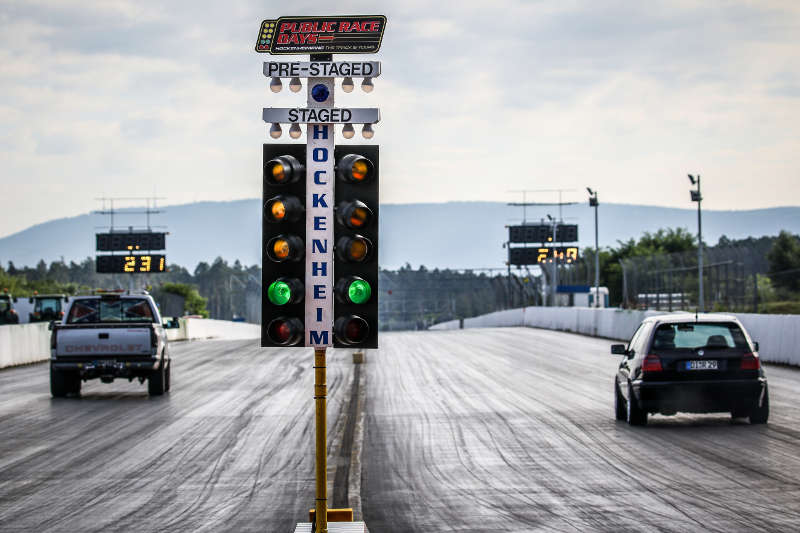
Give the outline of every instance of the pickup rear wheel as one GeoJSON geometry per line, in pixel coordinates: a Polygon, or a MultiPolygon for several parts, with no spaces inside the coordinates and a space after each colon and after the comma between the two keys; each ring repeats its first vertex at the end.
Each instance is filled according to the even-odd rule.
{"type": "Polygon", "coordinates": [[[54,397],[65,397],[66,395],[71,393],[77,395],[80,393],[81,387],[80,375],[72,372],[64,372],[56,370],[51,367],[50,372],[50,381],[51,395],[54,397]]]}
{"type": "Polygon", "coordinates": [[[50,385],[51,395],[56,398],[61,397],[65,397],[68,392],[67,384],[63,373],[55,370],[51,366],[50,373],[50,385]]]}
{"type": "Polygon", "coordinates": [[[150,396],[154,396],[163,395],[165,391],[165,362],[163,360],[158,369],[152,372],[148,378],[148,392],[150,396]]]}
{"type": "Polygon", "coordinates": [[[167,393],[170,389],[170,379],[171,365],[171,361],[167,364],[166,368],[165,379],[165,385],[164,389],[167,393]]]}

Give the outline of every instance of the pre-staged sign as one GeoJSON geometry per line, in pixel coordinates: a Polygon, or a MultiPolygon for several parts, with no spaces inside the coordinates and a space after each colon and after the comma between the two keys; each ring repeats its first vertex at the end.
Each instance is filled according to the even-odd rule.
{"type": "Polygon", "coordinates": [[[282,17],[276,20],[266,20],[262,22],[255,48],[256,52],[269,53],[274,55],[295,54],[323,54],[376,53],[380,48],[387,17],[380,15],[368,16],[358,15],[354,16],[311,17],[282,17]]]}

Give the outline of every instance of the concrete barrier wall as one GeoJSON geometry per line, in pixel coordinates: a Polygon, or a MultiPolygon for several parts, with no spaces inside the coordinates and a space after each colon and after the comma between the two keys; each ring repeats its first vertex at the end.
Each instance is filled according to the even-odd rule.
{"type": "MultiPolygon", "coordinates": [[[[663,314],[665,312],[612,309],[600,309],[565,307],[530,307],[496,312],[463,320],[464,328],[525,326],[565,331],[626,341],[630,338],[641,321],[648,316],[663,314]]],[[[735,314],[746,328],[752,339],[760,343],[759,354],[763,361],[800,365],[800,315],[775,315],[743,314],[735,314]]],[[[459,320],[454,320],[432,326],[430,329],[437,330],[459,329],[459,320]]]]}
{"type": "MultiPolygon", "coordinates": [[[[48,323],[35,323],[33,324],[9,325],[0,326],[0,368],[43,361],[50,359],[50,332],[48,328],[48,323]]],[[[166,330],[170,341],[205,339],[226,339],[230,340],[247,339],[255,339],[260,337],[260,325],[218,320],[189,318],[180,320],[180,328],[166,330]]]]}
{"type": "Polygon", "coordinates": [[[261,325],[255,324],[207,319],[198,319],[190,318],[188,319],[181,319],[181,330],[185,330],[185,335],[183,339],[187,340],[212,338],[233,340],[242,339],[251,339],[260,338],[261,332],[261,325]]]}
{"type": "Polygon", "coordinates": [[[48,323],[31,323],[33,324],[10,325],[0,325],[0,368],[42,361],[50,358],[50,333],[48,329],[48,323]]]}

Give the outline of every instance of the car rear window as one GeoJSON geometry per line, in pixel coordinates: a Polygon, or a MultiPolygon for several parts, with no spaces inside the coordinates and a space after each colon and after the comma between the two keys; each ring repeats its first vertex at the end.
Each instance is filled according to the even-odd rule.
{"type": "Polygon", "coordinates": [[[130,298],[116,299],[97,298],[75,300],[69,311],[67,323],[98,323],[121,322],[154,322],[153,313],[147,300],[130,298]]]}
{"type": "Polygon", "coordinates": [[[734,323],[673,323],[673,324],[660,324],[654,333],[652,349],[658,351],[681,349],[720,349],[733,348],[746,350],[748,347],[746,339],[740,327],[734,323]]]}

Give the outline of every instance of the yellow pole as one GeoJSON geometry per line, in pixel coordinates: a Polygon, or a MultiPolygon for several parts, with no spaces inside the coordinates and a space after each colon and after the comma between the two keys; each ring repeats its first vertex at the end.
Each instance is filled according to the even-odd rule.
{"type": "Polygon", "coordinates": [[[327,518],[327,460],[326,437],[326,398],[327,394],[326,377],[326,348],[315,348],[314,355],[315,382],[316,446],[316,499],[315,503],[316,533],[328,533],[327,518]]]}

